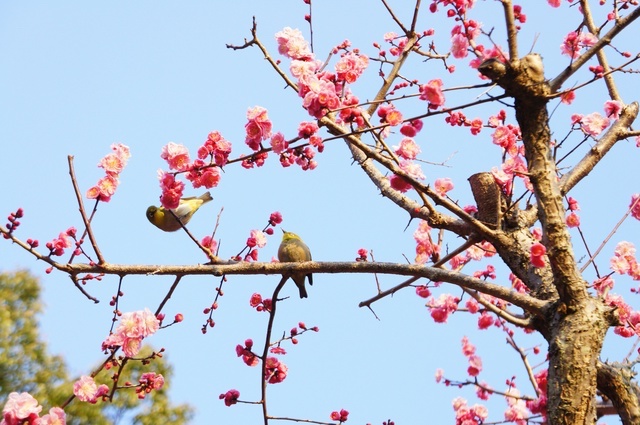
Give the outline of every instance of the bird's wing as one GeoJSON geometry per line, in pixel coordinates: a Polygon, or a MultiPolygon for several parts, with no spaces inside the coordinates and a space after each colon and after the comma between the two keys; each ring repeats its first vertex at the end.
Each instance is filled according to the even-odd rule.
{"type": "Polygon", "coordinates": [[[180,218],[181,220],[188,216],[189,214],[192,210],[192,208],[189,202],[181,202],[179,206],[176,208],[172,210],[176,216],[180,218]]]}

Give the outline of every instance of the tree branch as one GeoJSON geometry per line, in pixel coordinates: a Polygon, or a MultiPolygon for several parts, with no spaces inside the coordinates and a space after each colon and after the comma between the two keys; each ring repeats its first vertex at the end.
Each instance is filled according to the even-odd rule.
{"type": "Polygon", "coordinates": [[[312,273],[316,274],[327,273],[331,274],[346,273],[384,274],[406,276],[414,276],[428,279],[435,281],[447,282],[499,298],[515,305],[535,315],[541,315],[543,310],[547,303],[525,294],[517,293],[510,288],[492,283],[456,272],[422,265],[375,262],[314,262],[292,263],[256,263],[241,262],[226,264],[170,265],[127,265],[106,263],[101,265],[93,265],[81,263],[71,264],[57,264],[56,268],[60,271],[72,275],[87,273],[102,273],[110,275],[173,275],[177,276],[198,275],[211,275],[215,276],[230,275],[271,275],[275,274],[312,273]]]}
{"type": "Polygon", "coordinates": [[[511,0],[501,0],[504,12],[506,27],[507,25],[507,33],[509,52],[509,60],[514,61],[518,59],[517,33],[517,29],[515,23],[515,19],[512,2],[511,0]]]}
{"type": "Polygon", "coordinates": [[[580,161],[567,173],[563,175],[559,182],[561,192],[564,197],[579,182],[590,173],[611,148],[619,141],[627,137],[627,130],[635,120],[639,111],[639,106],[638,102],[634,102],[624,107],[619,118],[580,161]]]}
{"type": "Polygon", "coordinates": [[[590,49],[580,56],[574,61],[549,83],[552,92],[557,92],[565,81],[579,69],[601,49],[606,45],[610,44],[614,37],[620,33],[623,29],[629,25],[640,16],[640,8],[636,7],[631,13],[618,21],[614,27],[596,42],[590,49]]]}
{"type": "Polygon", "coordinates": [[[632,381],[635,374],[629,365],[613,364],[598,362],[597,367],[597,385],[599,390],[611,401],[624,425],[632,425],[640,423],[640,390],[637,385],[632,381]]]}
{"type": "MultiPolygon", "coordinates": [[[[604,49],[599,49],[596,54],[599,63],[602,67],[604,71],[603,78],[607,87],[611,99],[621,101],[619,93],[616,87],[614,79],[610,72],[610,68],[604,49]]],[[[591,12],[591,8],[589,2],[585,0],[580,0],[582,11],[587,28],[591,34],[598,36],[600,31],[593,20],[593,16],[591,12]]]]}

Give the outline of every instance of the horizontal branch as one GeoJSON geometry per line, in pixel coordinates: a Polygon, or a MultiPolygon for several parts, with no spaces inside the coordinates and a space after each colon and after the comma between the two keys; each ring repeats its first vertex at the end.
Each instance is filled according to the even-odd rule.
{"type": "Polygon", "coordinates": [[[541,315],[546,303],[531,296],[513,291],[511,288],[492,283],[453,271],[413,264],[384,263],[380,262],[315,262],[293,263],[255,263],[240,262],[225,264],[171,265],[140,265],[104,264],[100,265],[80,264],[56,264],[57,269],[73,276],[86,273],[101,273],[121,276],[130,275],[173,275],[177,276],[196,275],[211,275],[215,276],[230,275],[261,275],[303,273],[327,273],[331,274],[344,273],[383,274],[421,277],[436,282],[447,282],[499,298],[513,304],[534,315],[541,315]]]}

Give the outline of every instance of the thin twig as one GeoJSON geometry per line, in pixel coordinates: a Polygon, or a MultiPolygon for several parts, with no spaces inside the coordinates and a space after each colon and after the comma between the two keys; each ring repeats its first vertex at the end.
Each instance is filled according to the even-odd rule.
{"type": "Polygon", "coordinates": [[[192,240],[213,263],[217,262],[217,259],[209,249],[204,247],[193,235],[187,228],[180,218],[175,214],[173,210],[169,209],[166,211],[169,211],[187,234],[192,240]]]}
{"type": "Polygon", "coordinates": [[[271,309],[269,313],[269,318],[266,331],[264,347],[262,357],[261,378],[261,399],[264,422],[265,425],[268,425],[267,395],[266,365],[268,356],[268,352],[271,345],[271,338],[278,300],[278,296],[289,276],[285,274],[282,277],[280,281],[276,287],[272,296],[272,300],[271,309]]]}
{"type": "Polygon", "coordinates": [[[74,157],[70,154],[68,157],[69,172],[76,196],[81,216],[85,226],[85,228],[97,257],[99,265],[105,263],[105,261],[99,248],[91,227],[90,222],[86,215],[82,198],[77,182],[75,174],[73,165],[73,161],[74,157]]]}
{"type": "Polygon", "coordinates": [[[634,208],[640,201],[640,196],[630,206],[628,210],[618,222],[607,236],[600,245],[594,253],[582,267],[580,270],[580,274],[588,267],[590,263],[594,261],[596,257],[601,251],[610,239],[617,231],[622,224],[631,213],[634,208]]]}
{"type": "Polygon", "coordinates": [[[163,308],[168,301],[171,297],[178,285],[182,277],[182,275],[177,275],[172,285],[167,293],[159,305],[155,313],[155,316],[158,316],[161,312],[163,308]]]}
{"type": "MultiPolygon", "coordinates": [[[[378,287],[378,294],[366,300],[359,303],[359,307],[369,307],[375,302],[390,295],[392,295],[396,292],[412,284],[422,278],[415,276],[385,291],[380,291],[378,287]]],[[[448,254],[432,266],[440,268],[453,257],[464,251],[477,242],[471,239],[469,239],[455,250],[448,254]]]]}

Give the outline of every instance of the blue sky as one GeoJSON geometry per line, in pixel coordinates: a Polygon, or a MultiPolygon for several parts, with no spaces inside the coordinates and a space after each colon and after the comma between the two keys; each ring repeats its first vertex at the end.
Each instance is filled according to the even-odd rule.
{"type": "MultiPolygon", "coordinates": [[[[132,157],[112,202],[100,205],[93,227],[107,262],[131,264],[194,264],[205,259],[184,234],[161,233],[146,221],[144,210],[160,196],[156,172],[165,165],[158,154],[168,141],[185,144],[194,153],[210,131],[218,130],[235,145],[232,156],[249,152],[243,142],[246,109],[257,104],[268,109],[275,129],[292,138],[300,121],[309,120],[294,92],[287,90],[255,48],[239,51],[225,49],[227,43],[240,44],[250,36],[251,18],[256,15],[260,39],[277,55],[273,34],[287,26],[306,31],[304,2],[126,2],[94,3],[33,1],[0,4],[0,53],[4,60],[0,72],[0,134],[4,159],[0,174],[5,181],[0,190],[0,212],[5,215],[21,206],[26,212],[17,236],[37,238],[43,244],[70,226],[82,227],[67,169],[67,154],[75,157],[75,171],[84,192],[102,175],[96,164],[115,141],[130,146],[132,157]]],[[[498,330],[477,333],[475,319],[456,313],[446,326],[433,324],[421,299],[408,289],[373,306],[380,320],[356,305],[376,293],[373,275],[317,275],[308,300],[293,298],[281,304],[274,334],[289,330],[300,321],[321,328],[318,334],[307,334],[283,359],[290,368],[287,380],[268,389],[271,414],[328,421],[331,410],[348,409],[352,423],[379,423],[390,418],[399,423],[452,422],[451,399],[460,394],[477,403],[471,392],[434,385],[435,368],[443,368],[449,378],[465,378],[466,362],[460,350],[460,338],[468,334],[486,364],[482,377],[498,390],[515,374],[522,390],[532,393],[523,369],[498,330]]],[[[403,262],[414,259],[413,223],[405,230],[409,217],[382,197],[351,159],[342,141],[331,141],[318,159],[317,170],[282,169],[272,156],[264,168],[247,171],[237,166],[226,167],[220,186],[211,191],[215,201],[204,206],[189,226],[200,238],[211,231],[223,206],[220,225],[221,255],[228,258],[242,249],[250,230],[262,228],[273,210],[284,215],[283,228],[300,234],[310,246],[315,260],[352,261],[361,247],[372,250],[377,261],[403,262]]],[[[268,296],[279,280],[276,276],[230,277],[216,317],[217,326],[204,337],[199,330],[206,317],[200,312],[213,301],[217,278],[184,278],[164,312],[169,316],[181,311],[186,321],[152,337],[149,343],[167,348],[166,358],[175,366],[172,400],[191,403],[198,410],[194,423],[257,423],[261,410],[253,406],[226,407],[216,397],[230,388],[239,389],[243,400],[258,400],[258,369],[249,369],[235,356],[235,345],[251,337],[259,347],[268,317],[251,310],[247,302],[254,291],[268,296]]],[[[87,373],[101,358],[100,344],[109,330],[111,313],[108,301],[117,288],[117,279],[109,277],[86,288],[102,302],[94,306],[61,273],[44,274],[45,266],[6,242],[0,245],[0,269],[28,268],[41,277],[47,309],[41,325],[52,352],[63,354],[76,375],[87,373]]],[[[428,183],[439,177],[451,177],[457,187],[451,195],[463,205],[473,202],[465,178],[500,163],[500,151],[491,143],[488,131],[473,139],[466,130],[452,129],[436,118],[418,138],[426,160],[447,166],[424,165],[428,183]]],[[[574,194],[582,206],[581,217],[591,244],[597,246],[624,213],[631,194],[639,190],[630,182],[638,153],[632,142],[622,142],[574,194]]],[[[371,43],[390,31],[398,31],[380,3],[363,0],[340,1],[319,2],[314,12],[315,53],[324,60],[331,47],[347,38],[365,54],[376,55],[371,43]]],[[[520,45],[523,55],[531,48],[543,54],[548,78],[569,63],[558,53],[563,34],[579,25],[578,17],[565,6],[558,10],[545,7],[529,11],[520,45]]],[[[156,309],[171,283],[171,278],[135,277],[125,279],[122,310],[156,309]]],[[[459,72],[448,76],[439,63],[413,61],[406,72],[424,80],[441,77],[449,87],[480,83],[465,61],[455,62],[459,72]]],[[[569,131],[569,114],[602,111],[603,88],[586,89],[574,107],[559,106],[552,119],[554,137],[561,138],[569,131]]],[[[499,5],[480,1],[477,19],[495,28],[494,39],[503,44],[499,5]]],[[[436,27],[442,52],[448,48],[448,21],[423,9],[421,28],[436,27]]],[[[638,222],[626,222],[599,259],[603,269],[617,240],[638,241],[638,222]]],[[[361,100],[373,98],[378,87],[377,64],[353,88],[361,100]]],[[[260,253],[260,261],[271,261],[280,240],[276,235],[260,253]]],[[[448,93],[449,103],[467,102],[481,92],[448,93]]],[[[503,403],[497,399],[489,404],[491,419],[501,420],[503,403]]],[[[394,8],[401,17],[409,17],[412,9],[396,0],[394,8]]],[[[486,117],[498,109],[470,109],[466,115],[486,117]]],[[[614,339],[611,354],[625,353],[629,346],[614,339]]],[[[379,279],[386,289],[402,280],[384,276],[379,279]]],[[[524,348],[539,342],[539,338],[519,336],[524,348]]],[[[405,115],[421,113],[420,106],[406,104],[405,115]]],[[[285,295],[296,295],[294,285],[286,285],[285,295]]],[[[631,88],[628,75],[620,80],[623,88],[631,88]]],[[[451,239],[447,248],[454,249],[459,242],[451,239]]],[[[584,81],[584,74],[566,84],[584,81]]],[[[508,283],[504,269],[499,281],[508,283]]]]}

